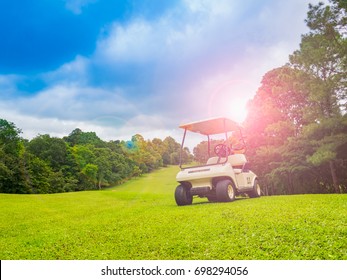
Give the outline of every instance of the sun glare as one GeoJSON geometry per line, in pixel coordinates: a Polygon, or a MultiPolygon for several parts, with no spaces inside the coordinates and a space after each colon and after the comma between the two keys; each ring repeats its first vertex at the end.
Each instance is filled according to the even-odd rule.
{"type": "Polygon", "coordinates": [[[208,109],[210,117],[219,116],[224,116],[229,118],[241,124],[245,119],[247,115],[247,104],[249,97],[250,87],[248,81],[239,80],[234,81],[229,81],[224,84],[220,85],[210,96],[208,105],[208,109]]]}
{"type": "Polygon", "coordinates": [[[227,117],[228,117],[235,121],[239,123],[243,123],[247,115],[247,110],[246,108],[247,100],[246,100],[239,98],[232,98],[229,105],[229,112],[227,113],[227,117]]]}

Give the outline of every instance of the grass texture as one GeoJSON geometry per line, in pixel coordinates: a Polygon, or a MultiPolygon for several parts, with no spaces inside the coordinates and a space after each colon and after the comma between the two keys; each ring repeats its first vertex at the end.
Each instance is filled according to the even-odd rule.
{"type": "Polygon", "coordinates": [[[191,259],[196,260],[227,259],[250,260],[303,259],[307,260],[318,259],[347,260],[347,195],[300,195],[263,197],[254,199],[240,198],[231,203],[208,203],[206,199],[194,199],[193,205],[180,207],[176,206],[174,199],[175,179],[178,167],[172,166],[144,176],[108,190],[44,195],[18,195],[0,194],[0,259],[77,259],[84,260],[105,259],[128,260],[182,260],[191,259]]]}

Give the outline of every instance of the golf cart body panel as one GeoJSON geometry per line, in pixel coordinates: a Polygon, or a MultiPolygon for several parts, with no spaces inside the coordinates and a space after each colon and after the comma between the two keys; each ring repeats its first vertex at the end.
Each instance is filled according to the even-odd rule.
{"type": "Polygon", "coordinates": [[[181,151],[183,150],[186,132],[189,131],[207,136],[208,142],[208,159],[206,164],[190,167],[182,167],[182,157],[180,157],[180,170],[175,179],[181,184],[176,188],[175,195],[177,205],[183,205],[192,204],[193,196],[206,197],[211,201],[218,201],[222,202],[233,201],[237,194],[245,193],[252,197],[260,197],[260,188],[257,180],[257,176],[247,168],[247,159],[243,153],[232,153],[232,148],[229,142],[228,133],[235,134],[244,142],[240,125],[229,119],[221,117],[179,125],[184,129],[184,133],[181,147],[181,151]],[[211,156],[210,149],[211,142],[210,135],[224,135],[226,141],[222,144],[218,144],[214,147],[214,151],[217,156],[211,156]]]}
{"type": "MultiPolygon", "coordinates": [[[[200,166],[182,169],[176,176],[176,180],[181,183],[186,182],[190,182],[192,187],[209,187],[211,190],[213,186],[213,178],[230,178],[239,188],[244,190],[251,189],[253,185],[256,178],[255,174],[252,171],[244,169],[244,164],[241,163],[244,161],[234,161],[235,165],[231,164],[228,159],[228,163],[217,163],[218,159],[219,158],[210,158],[207,164],[200,166]],[[210,163],[215,161],[216,163],[210,163]]],[[[245,155],[232,155],[227,158],[239,157],[245,155]]]]}

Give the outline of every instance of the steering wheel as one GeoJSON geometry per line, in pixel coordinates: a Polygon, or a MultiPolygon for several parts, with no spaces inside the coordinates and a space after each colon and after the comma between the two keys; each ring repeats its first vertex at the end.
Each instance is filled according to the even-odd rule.
{"type": "Polygon", "coordinates": [[[224,144],[219,144],[215,146],[214,149],[215,154],[220,157],[226,157],[231,154],[231,151],[229,147],[228,147],[224,144]]]}

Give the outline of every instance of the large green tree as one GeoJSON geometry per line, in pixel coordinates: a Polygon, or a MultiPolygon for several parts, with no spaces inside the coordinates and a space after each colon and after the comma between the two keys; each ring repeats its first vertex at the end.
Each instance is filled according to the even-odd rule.
{"type": "Polygon", "coordinates": [[[267,72],[262,80],[262,84],[253,100],[249,104],[249,113],[246,124],[248,134],[249,154],[255,164],[255,168],[265,183],[276,193],[317,192],[331,191],[340,192],[347,184],[346,155],[347,137],[346,114],[346,91],[347,87],[346,66],[347,53],[346,42],[346,2],[335,0],[330,6],[322,3],[315,5],[310,5],[306,22],[311,31],[303,35],[299,50],[295,51],[290,57],[290,61],[286,66],[267,72]]]}
{"type": "Polygon", "coordinates": [[[311,106],[307,108],[315,118],[310,127],[311,132],[307,134],[309,140],[316,142],[315,149],[309,160],[316,165],[328,165],[330,170],[332,180],[335,192],[340,192],[340,187],[341,181],[337,174],[336,170],[339,164],[337,157],[337,151],[339,147],[347,142],[347,134],[345,134],[344,129],[336,129],[336,126],[343,127],[344,123],[343,116],[346,112],[347,84],[346,64],[347,56],[347,41],[346,34],[342,33],[346,30],[346,13],[343,1],[333,1],[331,6],[320,3],[317,5],[309,5],[308,17],[306,21],[309,28],[310,32],[302,36],[302,40],[300,45],[300,49],[290,56],[290,62],[292,67],[299,69],[304,73],[314,78],[306,82],[309,89],[309,98],[311,102],[311,106]]]}
{"type": "Polygon", "coordinates": [[[53,170],[58,171],[64,167],[67,163],[67,158],[68,148],[66,144],[62,139],[55,137],[51,137],[46,134],[44,135],[40,135],[32,139],[27,145],[27,151],[31,153],[41,159],[45,161],[50,165],[53,170]]]}
{"type": "Polygon", "coordinates": [[[29,190],[25,180],[25,169],[23,159],[24,148],[22,140],[20,136],[21,130],[16,127],[15,124],[3,119],[0,119],[0,192],[15,193],[25,193],[29,190]]]}
{"type": "Polygon", "coordinates": [[[301,133],[309,118],[307,115],[307,108],[310,103],[307,90],[305,86],[305,81],[310,78],[302,74],[301,71],[285,66],[270,71],[264,75],[261,85],[253,99],[248,103],[249,111],[245,126],[247,138],[247,153],[257,174],[261,178],[265,193],[274,193],[281,194],[298,192],[295,186],[298,172],[307,169],[307,164],[306,159],[302,157],[302,153],[295,152],[292,147],[297,145],[289,145],[289,138],[293,142],[301,133]]]}

